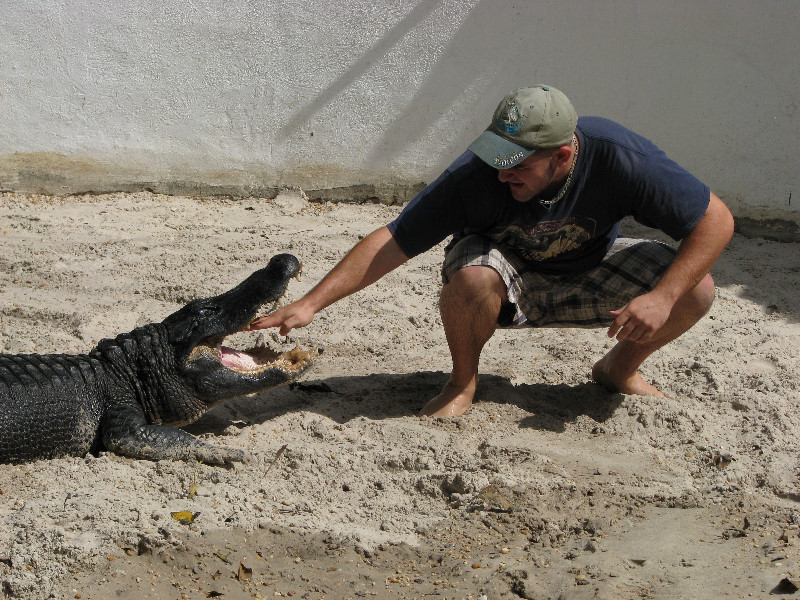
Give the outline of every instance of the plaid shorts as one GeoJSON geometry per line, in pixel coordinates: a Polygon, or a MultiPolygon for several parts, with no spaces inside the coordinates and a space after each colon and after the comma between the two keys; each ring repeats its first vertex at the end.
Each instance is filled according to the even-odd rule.
{"type": "Polygon", "coordinates": [[[490,240],[480,235],[471,235],[459,240],[447,253],[441,270],[445,284],[457,270],[467,266],[488,266],[496,270],[505,282],[508,300],[502,307],[498,323],[499,327],[598,327],[610,325],[613,320],[608,311],[619,309],[635,297],[651,290],[672,262],[676,252],[673,248],[660,242],[619,238],[601,263],[590,270],[576,274],[554,275],[537,273],[511,251],[504,252],[490,240]]]}

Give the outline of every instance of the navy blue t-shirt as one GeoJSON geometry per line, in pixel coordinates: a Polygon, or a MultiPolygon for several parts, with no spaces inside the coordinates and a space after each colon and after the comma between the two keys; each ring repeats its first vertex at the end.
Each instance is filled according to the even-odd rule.
{"type": "Polygon", "coordinates": [[[480,233],[524,259],[537,271],[554,274],[582,272],[600,263],[618,235],[620,220],[631,215],[640,223],[661,230],[676,240],[682,239],[692,231],[705,213],[710,197],[710,189],[673,161],[649,140],[610,120],[597,117],[580,117],[576,131],[580,146],[572,180],[566,195],[548,210],[535,199],[524,203],[513,200],[508,185],[498,181],[498,172],[469,151],[465,152],[435,181],[418,194],[387,227],[406,256],[412,257],[426,251],[452,234],[457,239],[473,233],[480,233]]]}

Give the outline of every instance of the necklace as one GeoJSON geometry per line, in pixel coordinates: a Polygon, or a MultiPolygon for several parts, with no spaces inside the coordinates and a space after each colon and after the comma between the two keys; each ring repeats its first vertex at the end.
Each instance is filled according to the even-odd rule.
{"type": "Polygon", "coordinates": [[[549,200],[539,199],[539,203],[545,208],[548,209],[553,205],[562,199],[568,190],[577,160],[579,151],[578,140],[574,134],[572,140],[575,144],[576,149],[568,175],[564,184],[555,197],[549,200]]]}

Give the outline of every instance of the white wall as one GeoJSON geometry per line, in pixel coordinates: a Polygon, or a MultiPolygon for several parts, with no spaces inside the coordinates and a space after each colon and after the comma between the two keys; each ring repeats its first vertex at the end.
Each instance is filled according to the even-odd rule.
{"type": "Polygon", "coordinates": [[[266,194],[275,186],[299,186],[310,189],[382,183],[405,200],[403,185],[432,180],[487,124],[495,105],[510,88],[545,81],[569,94],[579,113],[608,116],[648,136],[723,196],[739,216],[800,222],[800,177],[797,166],[800,149],[800,5],[794,0],[564,0],[557,2],[514,0],[169,0],[70,0],[0,0],[0,189],[62,193],[144,187],[266,194]]]}

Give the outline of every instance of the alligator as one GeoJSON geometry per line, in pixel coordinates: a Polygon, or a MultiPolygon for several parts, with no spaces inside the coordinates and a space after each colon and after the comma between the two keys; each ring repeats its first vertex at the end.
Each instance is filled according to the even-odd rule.
{"type": "Polygon", "coordinates": [[[154,460],[196,460],[217,466],[248,459],[243,450],[213,446],[178,428],[192,423],[214,406],[229,399],[262,391],[294,380],[312,364],[315,352],[298,348],[280,353],[260,343],[245,352],[223,346],[224,337],[245,329],[262,306],[281,299],[291,278],[299,273],[300,261],[290,254],[279,254],[233,289],[212,298],[194,300],[159,323],[151,323],[101,342],[87,354],[34,354],[0,355],[0,463],[17,463],[68,456],[82,456],[107,451],[132,458],[154,460]]]}

